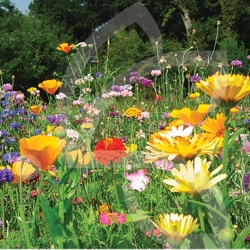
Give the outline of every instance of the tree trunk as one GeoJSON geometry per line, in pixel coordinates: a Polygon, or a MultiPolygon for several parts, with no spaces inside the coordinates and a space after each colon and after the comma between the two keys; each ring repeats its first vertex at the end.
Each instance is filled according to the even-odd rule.
{"type": "Polygon", "coordinates": [[[187,35],[187,39],[189,39],[191,32],[192,23],[190,18],[188,9],[187,8],[183,6],[179,6],[179,7],[183,13],[184,14],[181,14],[182,19],[185,26],[186,31],[187,35]]]}

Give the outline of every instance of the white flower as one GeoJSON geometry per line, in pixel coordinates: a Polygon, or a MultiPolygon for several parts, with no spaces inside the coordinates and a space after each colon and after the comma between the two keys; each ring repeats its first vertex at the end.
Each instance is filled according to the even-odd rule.
{"type": "Polygon", "coordinates": [[[87,47],[87,44],[85,42],[81,42],[75,45],[77,47],[87,47]]]}
{"type": "Polygon", "coordinates": [[[182,125],[177,128],[174,126],[172,126],[172,131],[167,131],[167,135],[171,137],[178,137],[176,136],[184,137],[189,136],[191,135],[193,130],[193,126],[190,126],[185,129],[184,130],[184,126],[182,125]]]}
{"type": "Polygon", "coordinates": [[[73,139],[78,139],[79,137],[79,135],[75,130],[71,129],[66,129],[66,133],[68,138],[73,139]]]}

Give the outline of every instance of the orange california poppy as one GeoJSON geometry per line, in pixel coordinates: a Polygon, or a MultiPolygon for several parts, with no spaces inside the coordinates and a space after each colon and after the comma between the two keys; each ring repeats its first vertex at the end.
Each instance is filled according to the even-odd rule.
{"type": "Polygon", "coordinates": [[[49,94],[54,94],[62,84],[62,82],[55,80],[57,79],[51,79],[53,80],[48,80],[44,81],[37,86],[40,88],[41,88],[49,94]]]}
{"type": "Polygon", "coordinates": [[[170,116],[174,118],[178,118],[184,121],[185,122],[195,126],[201,122],[207,114],[209,112],[215,107],[215,105],[201,104],[200,104],[197,109],[198,110],[191,110],[188,108],[184,108],[180,110],[173,110],[170,114],[170,116]]]}
{"type": "Polygon", "coordinates": [[[62,51],[67,54],[67,53],[71,52],[70,51],[74,46],[74,44],[70,45],[67,43],[64,43],[60,44],[57,48],[57,50],[62,51]]]}
{"type": "Polygon", "coordinates": [[[29,180],[29,179],[33,174],[36,170],[35,167],[28,163],[27,162],[17,161],[18,162],[14,162],[12,166],[12,171],[14,175],[13,183],[16,184],[20,183],[20,176],[22,181],[23,182],[29,180]]]}
{"type": "Polygon", "coordinates": [[[122,158],[126,156],[126,149],[122,141],[118,138],[104,138],[104,140],[97,143],[93,153],[94,153],[94,158],[102,164],[104,165],[108,165],[109,163],[109,161],[116,163],[117,162],[122,158]]]}
{"type": "Polygon", "coordinates": [[[27,158],[39,169],[43,171],[47,171],[50,167],[50,166],[54,164],[58,157],[61,151],[60,145],[58,137],[43,135],[37,135],[30,138],[23,138],[19,140],[19,145],[21,154],[27,158]]]}
{"type": "Polygon", "coordinates": [[[30,106],[30,110],[33,114],[38,115],[39,115],[39,114],[41,111],[43,107],[41,106],[30,106]]]}

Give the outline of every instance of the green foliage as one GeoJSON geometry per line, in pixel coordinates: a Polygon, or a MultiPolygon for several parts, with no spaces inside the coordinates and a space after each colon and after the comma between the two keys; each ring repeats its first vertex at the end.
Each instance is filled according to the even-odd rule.
{"type": "Polygon", "coordinates": [[[62,33],[62,30],[58,27],[54,25],[44,25],[42,20],[29,16],[22,15],[20,12],[14,11],[7,11],[0,19],[1,41],[0,56],[0,67],[4,74],[4,78],[10,81],[11,75],[15,75],[16,81],[15,79],[17,89],[24,91],[31,86],[37,86],[37,84],[44,80],[51,79],[54,73],[62,74],[66,67],[66,63],[61,52],[57,51],[56,48],[62,41],[66,41],[70,39],[69,35],[62,33]]]}

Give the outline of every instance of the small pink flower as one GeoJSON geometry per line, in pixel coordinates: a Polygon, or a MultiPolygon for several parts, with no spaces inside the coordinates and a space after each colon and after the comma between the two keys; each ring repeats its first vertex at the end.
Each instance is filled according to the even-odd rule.
{"type": "Polygon", "coordinates": [[[22,93],[18,94],[17,93],[16,98],[17,100],[21,100],[24,99],[24,94],[22,93]]]}
{"type": "Polygon", "coordinates": [[[243,152],[249,155],[250,155],[250,142],[246,139],[243,144],[242,148],[241,148],[243,152]]]}
{"type": "Polygon", "coordinates": [[[146,187],[150,180],[145,174],[145,171],[141,169],[134,173],[133,172],[130,176],[128,173],[125,173],[125,178],[130,181],[130,187],[132,190],[136,190],[140,192],[144,191],[146,188],[146,187]]]}
{"type": "Polygon", "coordinates": [[[157,76],[161,75],[161,70],[152,70],[151,73],[152,76],[157,76]]]}
{"type": "Polygon", "coordinates": [[[163,170],[171,171],[171,170],[173,167],[173,163],[170,162],[166,159],[161,159],[163,160],[159,160],[155,162],[157,168],[163,170]]]}
{"type": "Polygon", "coordinates": [[[117,212],[111,212],[113,213],[105,212],[100,215],[99,216],[99,222],[106,225],[110,226],[112,222],[113,223],[120,223],[122,224],[126,222],[126,214],[121,214],[117,212]]]}
{"type": "Polygon", "coordinates": [[[108,93],[104,93],[103,95],[102,93],[102,98],[107,99],[110,97],[108,93]]]}
{"type": "Polygon", "coordinates": [[[133,165],[129,164],[126,166],[127,170],[132,170],[132,166],[133,165]]]}
{"type": "Polygon", "coordinates": [[[34,197],[38,195],[38,191],[37,190],[33,190],[30,194],[31,197],[34,197]]]}
{"type": "Polygon", "coordinates": [[[61,100],[65,99],[66,95],[64,93],[60,93],[56,95],[56,99],[61,100]]]}

